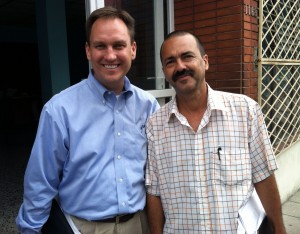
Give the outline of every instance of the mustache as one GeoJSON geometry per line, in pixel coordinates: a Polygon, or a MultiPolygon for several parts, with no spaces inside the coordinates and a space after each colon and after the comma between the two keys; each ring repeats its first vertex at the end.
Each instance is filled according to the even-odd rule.
{"type": "Polygon", "coordinates": [[[188,76],[193,76],[194,72],[193,74],[193,71],[185,69],[181,71],[177,71],[177,72],[173,74],[172,78],[173,82],[176,82],[181,76],[190,75],[188,76]]]}

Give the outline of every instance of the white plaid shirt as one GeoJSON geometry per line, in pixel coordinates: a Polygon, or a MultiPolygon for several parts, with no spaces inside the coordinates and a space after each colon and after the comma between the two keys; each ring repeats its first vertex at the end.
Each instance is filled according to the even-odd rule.
{"type": "Polygon", "coordinates": [[[208,98],[207,109],[202,119],[197,132],[195,133],[184,116],[179,113],[175,98],[156,112],[148,121],[146,130],[149,142],[148,149],[148,160],[146,170],[146,184],[148,193],[156,196],[160,196],[162,203],[166,220],[163,233],[236,233],[237,227],[238,209],[243,206],[253,191],[253,184],[267,178],[277,167],[276,160],[271,146],[261,110],[259,106],[255,101],[244,95],[215,91],[208,86],[208,98]]]}

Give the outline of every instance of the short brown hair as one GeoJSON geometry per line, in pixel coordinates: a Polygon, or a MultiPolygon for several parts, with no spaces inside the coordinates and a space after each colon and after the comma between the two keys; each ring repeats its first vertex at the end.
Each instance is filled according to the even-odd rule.
{"type": "Polygon", "coordinates": [[[91,29],[94,23],[97,19],[104,18],[106,19],[111,18],[111,19],[118,18],[122,20],[124,22],[127,27],[131,42],[132,43],[134,42],[135,32],[135,21],[133,17],[127,12],[125,10],[119,9],[109,6],[105,6],[105,7],[97,9],[92,12],[88,18],[86,22],[86,40],[89,45],[90,43],[90,39],[91,29]]]}

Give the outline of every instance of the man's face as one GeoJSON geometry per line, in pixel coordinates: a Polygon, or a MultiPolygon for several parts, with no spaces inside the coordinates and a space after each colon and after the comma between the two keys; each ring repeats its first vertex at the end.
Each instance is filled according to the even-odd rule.
{"type": "Polygon", "coordinates": [[[122,20],[117,18],[115,19],[100,19],[96,20],[92,27],[90,38],[90,45],[86,44],[86,54],[88,59],[92,64],[95,78],[105,86],[109,90],[114,91],[118,94],[122,91],[124,83],[123,77],[127,74],[131,66],[132,60],[135,59],[136,53],[136,42],[131,43],[127,27],[122,20]]]}
{"type": "Polygon", "coordinates": [[[205,86],[205,71],[208,70],[208,55],[201,56],[200,52],[195,39],[192,35],[180,35],[182,36],[177,36],[167,39],[164,43],[161,56],[162,60],[163,69],[166,79],[175,89],[177,94],[190,94],[191,92],[199,90],[201,87],[205,86]]]}

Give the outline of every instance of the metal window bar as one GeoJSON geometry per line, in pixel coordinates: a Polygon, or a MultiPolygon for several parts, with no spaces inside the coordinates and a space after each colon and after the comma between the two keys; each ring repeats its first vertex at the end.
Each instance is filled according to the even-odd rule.
{"type": "Polygon", "coordinates": [[[284,1],[272,0],[259,0],[259,39],[258,60],[259,95],[258,100],[264,114],[266,123],[274,151],[277,154],[300,140],[300,0],[288,0],[284,1]]]}

